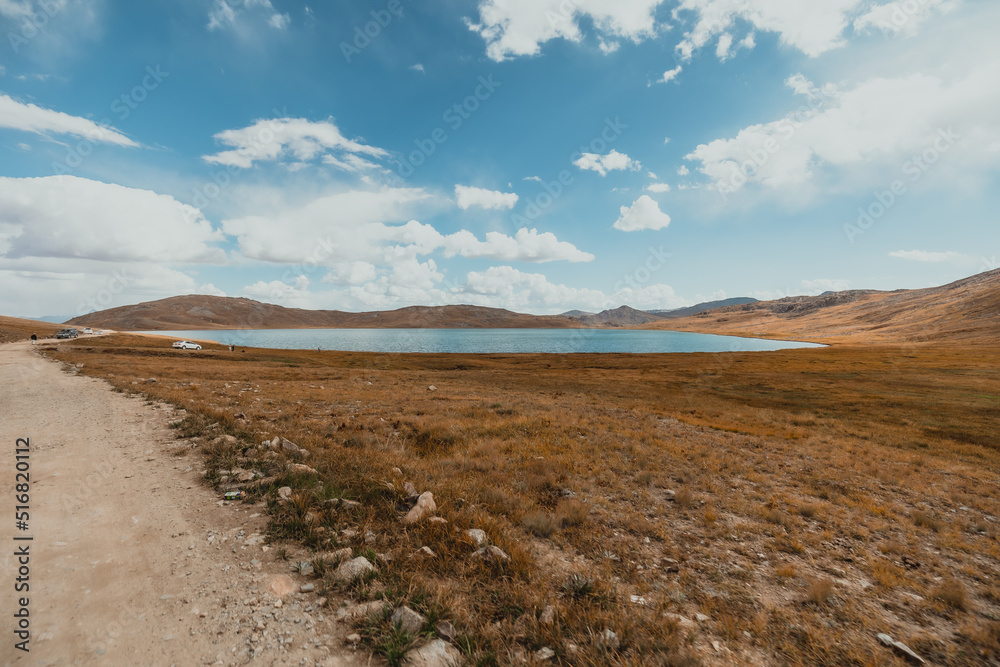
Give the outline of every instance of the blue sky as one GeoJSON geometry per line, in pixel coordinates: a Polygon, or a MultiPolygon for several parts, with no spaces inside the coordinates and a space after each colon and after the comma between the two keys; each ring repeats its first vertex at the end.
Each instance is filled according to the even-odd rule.
{"type": "Polygon", "coordinates": [[[1000,6],[985,0],[476,0],[309,3],[290,0],[0,0],[0,313],[27,316],[68,315],[187,293],[243,296],[294,307],[369,310],[420,304],[472,303],[537,313],[612,307],[670,308],[733,295],[767,298],[853,288],[897,289],[936,285],[999,266],[1000,48],[994,37],[1000,6]]]}

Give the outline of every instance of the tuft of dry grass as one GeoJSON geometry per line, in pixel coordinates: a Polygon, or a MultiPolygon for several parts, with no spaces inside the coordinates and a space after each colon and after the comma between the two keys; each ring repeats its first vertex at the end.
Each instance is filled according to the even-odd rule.
{"type": "Polygon", "coordinates": [[[967,611],[969,607],[969,600],[967,591],[963,583],[959,580],[955,578],[949,578],[944,580],[931,591],[931,597],[941,602],[954,609],[961,611],[967,611]]]}
{"type": "Polygon", "coordinates": [[[543,538],[549,538],[556,530],[558,525],[556,519],[550,514],[543,512],[533,512],[526,515],[522,520],[522,524],[527,531],[533,535],[543,538]]]}
{"type": "Polygon", "coordinates": [[[807,599],[812,602],[818,605],[824,604],[833,596],[834,590],[834,584],[829,578],[819,578],[810,582],[807,591],[807,599]]]}
{"type": "Polygon", "coordinates": [[[937,519],[930,513],[923,511],[916,511],[911,514],[911,518],[915,525],[929,529],[936,533],[940,531],[943,526],[942,522],[937,519]]]}

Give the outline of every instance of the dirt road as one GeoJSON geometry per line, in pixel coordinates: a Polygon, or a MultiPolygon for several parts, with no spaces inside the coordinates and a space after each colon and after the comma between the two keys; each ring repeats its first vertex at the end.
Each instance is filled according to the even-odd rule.
{"type": "Polygon", "coordinates": [[[115,392],[102,381],[76,375],[34,354],[30,343],[0,345],[0,480],[0,538],[2,545],[0,663],[32,665],[240,665],[245,664],[334,665],[369,664],[370,658],[344,645],[347,627],[330,619],[337,602],[321,608],[315,594],[294,592],[277,597],[275,581],[290,574],[288,563],[275,558],[275,550],[263,544],[264,517],[260,506],[224,503],[200,482],[201,464],[198,454],[174,455],[179,446],[169,426],[181,413],[115,392]],[[26,460],[30,466],[27,531],[17,529],[15,516],[16,439],[30,439],[26,460]],[[23,614],[20,597],[26,597],[30,636],[26,652],[17,649],[18,613],[23,614]],[[21,577],[31,590],[18,593],[13,589],[21,577]]]}

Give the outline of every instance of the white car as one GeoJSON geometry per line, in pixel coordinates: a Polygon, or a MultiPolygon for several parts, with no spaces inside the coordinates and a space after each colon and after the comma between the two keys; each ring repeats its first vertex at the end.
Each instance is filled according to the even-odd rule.
{"type": "Polygon", "coordinates": [[[201,350],[202,346],[193,342],[189,341],[180,341],[173,343],[173,348],[188,350],[201,350]]]}
{"type": "Polygon", "coordinates": [[[91,327],[90,329],[89,326],[87,329],[86,327],[83,331],[84,334],[93,334],[94,332],[91,327]]]}

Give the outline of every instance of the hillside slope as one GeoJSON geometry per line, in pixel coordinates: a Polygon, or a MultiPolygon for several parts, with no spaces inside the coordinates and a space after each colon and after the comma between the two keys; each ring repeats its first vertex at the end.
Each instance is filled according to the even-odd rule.
{"type": "Polygon", "coordinates": [[[958,341],[990,343],[1000,343],[1000,270],[993,270],[939,287],[915,290],[882,291],[856,290],[832,293],[811,297],[799,297],[720,308],[690,317],[650,323],[640,328],[666,329],[775,338],[792,338],[829,342],[871,342],[900,341],[905,342],[958,341]]]}
{"type": "Polygon", "coordinates": [[[578,322],[559,316],[548,317],[521,314],[506,310],[467,305],[432,307],[414,306],[391,311],[356,313],[295,309],[239,298],[208,296],[179,296],[156,301],[115,308],[74,318],[67,325],[108,328],[123,331],[187,330],[251,328],[257,329],[334,328],[570,328],[582,326],[578,322]]]}
{"type": "Polygon", "coordinates": [[[32,334],[36,334],[40,338],[53,337],[57,331],[65,327],[60,325],[34,320],[0,316],[0,343],[12,342],[29,339],[32,334]]]}

